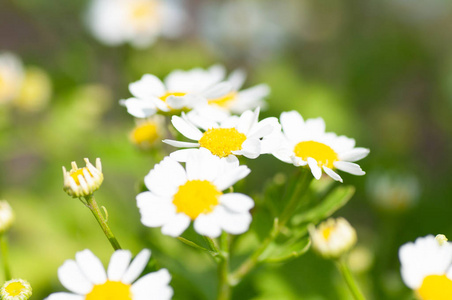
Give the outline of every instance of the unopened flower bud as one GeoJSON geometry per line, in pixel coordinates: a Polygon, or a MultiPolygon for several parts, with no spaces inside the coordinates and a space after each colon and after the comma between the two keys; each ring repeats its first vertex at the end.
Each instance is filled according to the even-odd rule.
{"type": "Polygon", "coordinates": [[[2,200],[1,202],[0,200],[0,234],[3,233],[9,229],[13,223],[15,218],[14,213],[11,207],[7,201],[6,200],[2,200]]]}
{"type": "Polygon", "coordinates": [[[72,162],[72,169],[68,172],[63,165],[64,185],[63,189],[71,196],[75,198],[80,197],[88,196],[94,193],[101,185],[103,181],[103,178],[101,162],[99,158],[96,159],[96,168],[91,164],[87,158],[85,158],[86,167],[82,168],[78,168],[75,162],[72,162]]]}

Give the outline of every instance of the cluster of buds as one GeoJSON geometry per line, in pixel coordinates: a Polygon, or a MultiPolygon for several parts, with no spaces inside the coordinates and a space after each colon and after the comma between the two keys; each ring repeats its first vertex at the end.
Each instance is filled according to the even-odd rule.
{"type": "Polygon", "coordinates": [[[5,282],[1,288],[0,292],[1,298],[3,300],[27,300],[31,297],[32,293],[32,288],[30,284],[26,281],[22,279],[12,279],[12,280],[5,282]]]}
{"type": "Polygon", "coordinates": [[[321,223],[316,229],[313,225],[309,229],[313,247],[315,251],[325,258],[337,259],[350,250],[356,243],[357,237],[355,229],[343,218],[333,219],[331,218],[321,223]]]}
{"type": "Polygon", "coordinates": [[[64,184],[63,188],[71,197],[77,198],[91,195],[100,187],[103,181],[103,178],[101,162],[99,158],[96,159],[96,168],[91,164],[87,158],[85,157],[86,167],[82,168],[78,168],[76,163],[74,162],[71,163],[72,169],[68,172],[63,165],[64,184]]]}

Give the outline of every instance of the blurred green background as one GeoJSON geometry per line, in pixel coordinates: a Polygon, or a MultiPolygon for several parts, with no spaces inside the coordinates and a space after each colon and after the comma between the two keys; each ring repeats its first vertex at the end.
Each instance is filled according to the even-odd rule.
{"type": "MultiPolygon", "coordinates": [[[[184,2],[188,21],[187,32],[178,39],[158,39],[153,46],[138,50],[126,45],[115,47],[105,47],[92,37],[82,21],[89,1],[0,0],[0,51],[10,51],[20,56],[25,66],[36,66],[46,71],[52,82],[52,98],[44,109],[33,113],[0,103],[0,198],[9,201],[16,213],[17,220],[9,235],[11,246],[11,262],[14,275],[28,280],[35,290],[32,299],[42,299],[52,292],[65,290],[57,280],[57,268],[67,259],[74,258],[75,252],[89,247],[106,264],[112,251],[91,213],[76,199],[72,199],[63,192],[62,166],[69,168],[72,160],[82,164],[84,158],[101,158],[105,180],[95,198],[108,208],[110,225],[122,245],[136,254],[144,247],[150,248],[161,266],[169,269],[173,277],[174,299],[214,299],[216,291],[215,268],[207,256],[161,234],[159,229],[150,229],[141,225],[135,199],[140,183],[159,158],[135,147],[127,138],[135,120],[117,103],[119,99],[130,97],[127,85],[147,73],[163,77],[176,68],[184,69],[221,63],[230,71],[238,67],[245,68],[249,74],[246,86],[267,82],[272,90],[264,116],[279,116],[282,111],[297,110],[305,117],[324,117],[328,130],[355,138],[358,146],[370,148],[371,154],[359,164],[369,174],[360,178],[341,173],[345,182],[356,186],[356,194],[348,204],[334,215],[346,217],[358,231],[358,248],[350,257],[352,268],[368,299],[413,299],[411,291],[401,282],[397,252],[400,245],[419,236],[442,233],[452,237],[452,191],[451,186],[452,154],[452,2],[445,0],[395,0],[343,1],[337,0],[223,1],[192,0],[184,2]]],[[[310,252],[284,265],[270,265],[260,268],[234,290],[233,299],[351,299],[334,265],[310,252]]],[[[268,156],[247,162],[252,171],[244,184],[251,195],[262,191],[262,184],[280,172],[291,174],[294,168],[268,156]]]]}

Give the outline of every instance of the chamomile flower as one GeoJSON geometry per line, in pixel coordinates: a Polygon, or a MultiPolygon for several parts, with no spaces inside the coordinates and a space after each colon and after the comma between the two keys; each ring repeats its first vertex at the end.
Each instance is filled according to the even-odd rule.
{"type": "Polygon", "coordinates": [[[283,112],[280,119],[283,131],[283,140],[281,148],[273,152],[274,156],[287,163],[291,163],[297,166],[309,166],[313,175],[316,179],[320,179],[322,174],[322,170],[334,180],[342,182],[342,178],[332,169],[337,169],[355,175],[364,175],[365,173],[358,164],[352,163],[367,156],[370,149],[362,148],[355,148],[355,140],[344,136],[338,136],[334,133],[326,133],[324,120],[320,118],[304,120],[298,112],[294,111],[283,112]]]}
{"type": "Polygon", "coordinates": [[[74,162],[71,163],[72,169],[68,172],[63,165],[64,184],[63,189],[71,196],[75,198],[90,195],[99,188],[103,181],[103,176],[101,162],[99,158],[96,159],[96,168],[91,164],[87,158],[85,158],[86,167],[78,168],[76,163],[74,162]]]}
{"type": "MultiPolygon", "coordinates": [[[[204,148],[210,151],[212,154],[221,158],[227,157],[233,160],[235,155],[241,155],[252,159],[256,158],[261,154],[269,153],[273,151],[280,141],[273,138],[275,132],[280,132],[280,126],[277,118],[268,118],[258,121],[259,113],[259,107],[254,112],[249,110],[244,112],[240,117],[236,116],[231,116],[220,123],[208,121],[204,119],[191,119],[192,123],[183,113],[181,117],[177,116],[173,116],[172,121],[173,126],[182,134],[186,137],[197,142],[185,142],[170,140],[164,140],[165,143],[178,147],[204,148]],[[196,127],[193,123],[196,123],[196,127]]],[[[191,149],[184,149],[172,153],[171,156],[179,161],[185,161],[186,157],[195,150],[191,149]]]]}
{"type": "Polygon", "coordinates": [[[0,234],[2,234],[6,231],[11,227],[13,223],[15,218],[14,213],[11,207],[7,201],[5,200],[1,200],[0,203],[0,234]]]}
{"type": "Polygon", "coordinates": [[[213,155],[207,149],[199,149],[187,158],[185,170],[175,159],[167,157],[150,171],[144,180],[149,191],[137,194],[137,205],[140,211],[142,224],[149,227],[162,227],[162,234],[176,237],[183,233],[193,220],[195,232],[211,237],[218,237],[222,230],[232,234],[241,234],[248,230],[251,219],[249,211],[254,205],[253,199],[243,194],[237,193],[222,193],[235,183],[249,174],[250,170],[245,166],[239,166],[238,162],[230,163],[213,155]]]}
{"type": "Polygon", "coordinates": [[[0,53],[0,104],[9,102],[16,98],[19,95],[24,75],[23,65],[19,58],[15,55],[10,53],[0,53]]]}
{"type": "Polygon", "coordinates": [[[12,279],[12,280],[5,282],[1,288],[0,292],[1,298],[3,300],[25,300],[29,299],[32,295],[32,288],[30,284],[26,281],[22,279],[12,279]]]}
{"type": "Polygon", "coordinates": [[[145,150],[152,148],[158,140],[160,141],[165,132],[164,127],[164,117],[159,115],[155,115],[151,117],[146,119],[138,119],[137,124],[134,129],[130,132],[129,137],[132,143],[138,147],[145,150]]]}
{"type": "Polygon", "coordinates": [[[415,291],[419,298],[423,300],[447,300],[452,299],[452,243],[440,239],[436,239],[432,234],[427,236],[417,238],[414,243],[407,243],[400,247],[399,252],[399,257],[401,265],[401,275],[404,282],[408,287],[415,291]]]}
{"type": "Polygon", "coordinates": [[[109,299],[128,300],[150,299],[163,300],[172,298],[173,291],[169,284],[171,277],[168,271],[164,269],[146,275],[137,280],[139,276],[145,268],[152,252],[146,249],[142,250],[131,263],[132,253],[127,250],[116,250],[111,257],[107,272],[105,270],[101,262],[90,250],[86,249],[76,254],[75,260],[66,260],[62,266],[58,269],[58,276],[61,284],[72,293],[60,292],[49,295],[46,300],[105,300],[109,299]]]}
{"type": "Polygon", "coordinates": [[[189,110],[199,105],[207,103],[207,99],[223,97],[231,90],[231,83],[221,82],[224,77],[224,67],[215,65],[206,70],[199,68],[192,69],[188,71],[176,70],[172,72],[165,78],[163,82],[157,77],[150,74],[146,74],[139,80],[130,84],[129,89],[133,97],[126,100],[121,100],[120,104],[126,106],[128,112],[135,117],[140,118],[144,118],[152,115],[157,112],[168,113],[172,113],[185,109],[189,110]]]}
{"type": "Polygon", "coordinates": [[[182,33],[186,17],[182,9],[178,7],[174,1],[150,0],[93,0],[87,14],[87,23],[94,36],[103,43],[110,46],[114,46],[129,42],[133,47],[142,48],[151,45],[159,36],[176,37],[182,33]]]}
{"type": "Polygon", "coordinates": [[[338,258],[353,247],[357,241],[356,230],[343,218],[333,219],[331,218],[323,222],[315,229],[312,225],[309,229],[313,247],[319,254],[326,258],[338,258]]]}
{"type": "Polygon", "coordinates": [[[258,107],[263,108],[266,106],[265,97],[267,97],[270,92],[270,88],[265,84],[260,84],[240,91],[246,78],[245,72],[241,69],[237,69],[229,75],[225,81],[231,84],[232,88],[230,92],[220,98],[208,99],[207,105],[194,107],[196,108],[188,113],[191,115],[196,115],[199,119],[199,117],[221,122],[232,113],[235,114],[241,114],[247,110],[254,109],[258,107]]]}

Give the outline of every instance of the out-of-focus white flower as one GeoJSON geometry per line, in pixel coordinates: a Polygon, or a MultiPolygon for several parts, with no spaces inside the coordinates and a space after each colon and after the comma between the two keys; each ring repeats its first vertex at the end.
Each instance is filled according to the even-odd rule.
{"type": "Polygon", "coordinates": [[[132,143],[144,150],[147,150],[153,147],[164,135],[165,130],[164,128],[165,122],[165,118],[159,115],[155,115],[151,117],[146,119],[138,119],[137,124],[134,129],[130,132],[129,137],[132,143]]]}
{"type": "Polygon", "coordinates": [[[146,186],[151,191],[140,193],[137,197],[137,204],[140,210],[142,223],[149,227],[162,227],[162,233],[168,235],[176,237],[184,232],[192,220],[197,233],[211,237],[218,237],[222,230],[232,234],[241,234],[248,230],[251,218],[249,211],[254,205],[253,200],[246,195],[238,193],[226,193],[222,192],[249,174],[250,170],[245,166],[239,166],[238,162],[230,162],[213,155],[207,149],[199,149],[187,158],[185,170],[178,162],[167,156],[163,161],[156,165],[144,179],[146,186]]]}
{"type": "MultiPolygon", "coordinates": [[[[280,132],[281,127],[276,118],[269,118],[259,121],[259,107],[254,112],[249,110],[244,112],[240,117],[236,116],[232,116],[220,123],[212,122],[205,122],[205,119],[199,120],[193,119],[191,123],[183,113],[181,117],[177,116],[173,116],[172,121],[173,126],[182,134],[188,138],[195,141],[194,143],[170,140],[164,140],[164,142],[173,146],[180,147],[204,148],[209,150],[212,154],[222,158],[227,157],[231,160],[235,160],[234,155],[241,155],[252,159],[257,158],[260,154],[271,153],[278,145],[279,140],[272,139],[274,132],[280,132]]],[[[173,152],[170,156],[179,161],[184,161],[196,149],[186,149],[173,152]]]]}
{"type": "Polygon", "coordinates": [[[448,242],[439,242],[432,234],[425,237],[418,237],[414,243],[407,243],[400,247],[399,252],[399,257],[401,265],[401,273],[404,283],[410,288],[415,291],[419,298],[423,300],[445,300],[452,299],[452,243],[448,242]]]}
{"type": "Polygon", "coordinates": [[[47,73],[41,69],[36,67],[26,67],[25,73],[19,95],[12,101],[16,106],[22,110],[27,111],[38,111],[43,109],[48,103],[51,97],[52,91],[52,84],[50,79],[47,73]]]}
{"type": "Polygon", "coordinates": [[[181,34],[184,29],[186,17],[177,1],[165,0],[93,0],[89,8],[87,16],[87,22],[94,36],[103,43],[110,46],[114,46],[125,43],[129,43],[134,46],[140,48],[146,47],[150,45],[160,36],[175,37],[181,34]]]}
{"type": "Polygon", "coordinates": [[[11,207],[7,201],[5,200],[1,200],[0,203],[0,234],[4,233],[6,231],[10,228],[13,223],[15,219],[14,213],[11,207]]]}
{"type": "Polygon", "coordinates": [[[225,70],[222,66],[214,65],[206,70],[199,68],[192,69],[188,71],[176,70],[172,72],[162,81],[154,75],[146,74],[139,80],[130,84],[129,89],[134,97],[125,100],[121,100],[120,104],[126,106],[128,112],[135,117],[140,118],[146,118],[158,112],[166,113],[170,113],[184,109],[190,110],[196,106],[206,104],[208,99],[213,99],[222,97],[231,91],[232,85],[226,82],[220,82],[224,77],[225,70]]]}
{"type": "Polygon", "coordinates": [[[93,194],[101,185],[103,181],[103,177],[102,168],[101,162],[99,158],[96,159],[96,168],[91,164],[87,158],[85,158],[86,167],[82,168],[78,168],[76,163],[74,162],[71,163],[72,169],[68,172],[63,165],[64,184],[63,189],[71,196],[75,198],[87,196],[93,194]]]}
{"type": "Polygon", "coordinates": [[[322,170],[334,180],[342,182],[342,178],[332,169],[337,169],[355,175],[364,175],[365,173],[358,164],[352,163],[367,156],[370,149],[362,148],[355,148],[355,140],[344,136],[338,136],[334,133],[330,132],[326,133],[324,120],[321,118],[303,120],[302,116],[296,111],[283,112],[280,119],[283,131],[283,141],[280,148],[272,154],[284,162],[291,163],[297,166],[309,166],[313,175],[316,179],[320,179],[322,174],[322,170]]]}
{"type": "Polygon", "coordinates": [[[355,245],[357,238],[355,229],[343,218],[333,219],[331,218],[321,223],[316,229],[313,225],[309,228],[313,249],[325,258],[338,258],[351,249],[355,245]]]}
{"type": "Polygon", "coordinates": [[[367,247],[358,245],[349,252],[347,259],[348,264],[352,272],[363,273],[369,270],[372,266],[374,262],[374,253],[367,247]]]}
{"type": "Polygon", "coordinates": [[[12,279],[12,280],[5,282],[1,288],[0,292],[1,298],[3,300],[25,300],[29,299],[32,295],[32,288],[30,284],[26,281],[22,279],[12,279]]]}
{"type": "Polygon", "coordinates": [[[24,74],[23,66],[21,60],[15,55],[11,53],[0,53],[0,104],[9,102],[16,98],[19,95],[23,80],[24,74]]]}
{"type": "Polygon", "coordinates": [[[149,250],[145,249],[140,252],[131,263],[132,256],[131,252],[127,250],[116,250],[111,257],[107,272],[105,270],[101,262],[90,250],[86,249],[76,254],[75,260],[66,260],[64,264],[58,269],[58,276],[62,285],[72,293],[59,292],[50,295],[45,299],[50,300],[92,300],[111,299],[132,300],[151,299],[162,300],[171,299],[173,291],[169,284],[171,276],[166,269],[162,269],[156,272],[150,273],[135,281],[145,269],[151,254],[149,250]]]}
{"type": "Polygon", "coordinates": [[[389,172],[383,173],[373,173],[368,176],[367,187],[368,194],[376,206],[385,210],[394,211],[403,211],[413,206],[418,199],[420,191],[419,182],[415,176],[408,174],[389,172]]]}

